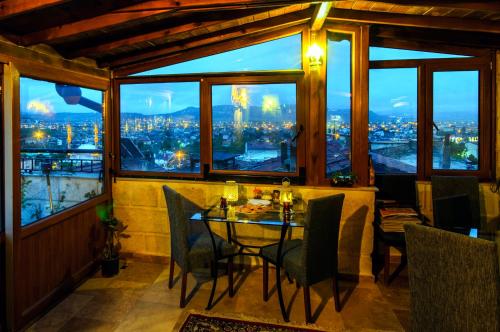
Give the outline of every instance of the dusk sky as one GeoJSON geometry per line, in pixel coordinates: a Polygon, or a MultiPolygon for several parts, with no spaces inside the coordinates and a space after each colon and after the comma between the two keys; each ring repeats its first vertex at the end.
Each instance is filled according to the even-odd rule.
{"type": "MultiPolygon", "coordinates": [[[[301,69],[301,38],[299,34],[280,39],[231,51],[144,72],[139,75],[149,75],[212,72],[301,69]]],[[[154,114],[175,112],[190,106],[199,107],[199,82],[183,82],[181,83],[162,83],[121,85],[121,111],[154,114]]],[[[416,115],[416,100],[417,92],[416,69],[378,69],[370,71],[370,110],[385,115],[406,113],[416,115]]],[[[461,72],[435,73],[434,100],[437,114],[469,113],[477,111],[478,89],[478,73],[475,71],[461,72]]],[[[348,77],[350,66],[350,42],[346,40],[329,42],[326,60],[327,66],[327,101],[329,109],[350,109],[350,81],[348,77]]],[[[69,105],[57,94],[54,83],[41,81],[23,77],[21,81],[21,111],[39,112],[38,108],[46,107],[49,112],[65,112],[88,113],[93,111],[79,105],[69,105]]],[[[289,84],[250,87],[250,105],[261,105],[264,95],[277,95],[281,104],[295,103],[295,95],[289,84]]],[[[425,58],[462,57],[454,55],[370,47],[370,60],[425,58]]],[[[213,96],[213,105],[228,105],[231,100],[231,86],[217,88],[213,96]]],[[[82,96],[98,102],[103,99],[100,91],[82,88],[82,96]]]]}
{"type": "MultiPolygon", "coordinates": [[[[55,83],[33,79],[25,77],[21,77],[20,82],[20,96],[21,112],[25,112],[46,114],[66,112],[83,113],[94,113],[96,112],[78,104],[74,105],[68,105],[61,96],[58,95],[55,87],[55,83]]],[[[102,103],[103,94],[102,91],[85,88],[81,88],[82,97],[86,98],[99,103],[102,103]]]]}

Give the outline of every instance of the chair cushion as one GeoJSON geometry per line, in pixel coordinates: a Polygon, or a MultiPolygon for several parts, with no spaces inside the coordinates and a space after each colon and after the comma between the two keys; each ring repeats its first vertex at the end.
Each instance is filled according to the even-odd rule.
{"type": "MultiPolygon", "coordinates": [[[[190,268],[203,266],[213,260],[213,247],[211,239],[209,233],[200,233],[198,234],[193,234],[188,240],[190,248],[188,253],[190,268]]],[[[218,257],[227,256],[232,254],[236,252],[236,247],[228,242],[218,235],[214,234],[214,238],[216,245],[218,257]]]]}
{"type": "MultiPolygon", "coordinates": [[[[277,259],[278,243],[276,243],[271,245],[263,247],[261,250],[261,256],[276,265],[277,259]]],[[[282,257],[283,257],[289,253],[292,250],[297,247],[301,246],[303,240],[299,239],[293,239],[295,240],[290,240],[283,242],[282,257]]]]}

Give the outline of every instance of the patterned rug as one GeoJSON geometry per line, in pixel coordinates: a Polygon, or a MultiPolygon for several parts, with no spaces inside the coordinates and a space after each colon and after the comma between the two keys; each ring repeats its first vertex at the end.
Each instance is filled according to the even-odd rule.
{"type": "Polygon", "coordinates": [[[179,332],[216,332],[220,331],[227,332],[301,332],[317,332],[322,330],[315,330],[307,328],[282,325],[261,322],[211,316],[195,313],[190,313],[179,330],[179,332]]]}

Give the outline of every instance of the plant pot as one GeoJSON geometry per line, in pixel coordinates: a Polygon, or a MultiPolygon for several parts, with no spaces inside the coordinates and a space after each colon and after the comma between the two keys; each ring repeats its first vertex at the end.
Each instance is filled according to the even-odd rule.
{"type": "Polygon", "coordinates": [[[111,277],[118,274],[119,272],[119,257],[115,257],[117,258],[109,259],[103,259],[101,262],[101,272],[103,277],[111,277]]]}
{"type": "Polygon", "coordinates": [[[351,187],[354,185],[355,181],[355,180],[353,177],[349,176],[338,176],[334,178],[330,178],[330,182],[331,186],[336,187],[351,187]]]}

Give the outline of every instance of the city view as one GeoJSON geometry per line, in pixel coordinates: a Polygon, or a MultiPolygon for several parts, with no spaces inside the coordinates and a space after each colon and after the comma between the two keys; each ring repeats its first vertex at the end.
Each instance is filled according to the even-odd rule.
{"type": "Polygon", "coordinates": [[[26,225],[94,197],[102,193],[103,168],[102,159],[103,146],[102,133],[102,92],[94,90],[36,80],[22,77],[21,82],[21,124],[20,128],[21,148],[21,213],[22,225],[26,225]]]}
{"type": "MultiPolygon", "coordinates": [[[[296,146],[292,140],[295,134],[296,115],[295,84],[281,84],[239,85],[214,85],[212,92],[212,132],[213,168],[217,170],[237,170],[294,172],[296,168],[296,146]]],[[[122,85],[121,90],[122,99],[121,120],[121,143],[122,170],[132,170],[187,173],[200,172],[200,155],[199,100],[197,87],[198,83],[161,83],[139,87],[132,85],[122,85]],[[132,112],[127,111],[133,107],[126,100],[142,100],[145,106],[142,110],[136,109],[132,112]],[[183,101],[192,101],[187,106],[183,101]]]]}
{"type": "MultiPolygon", "coordinates": [[[[103,168],[102,159],[103,148],[102,91],[58,84],[22,77],[21,82],[21,158],[22,224],[27,224],[63,210],[102,193],[103,168]]],[[[294,82],[253,84],[211,84],[211,133],[212,169],[220,171],[280,172],[292,173],[297,171],[297,156],[296,139],[300,133],[297,127],[297,86],[294,82]]],[[[188,174],[201,172],[200,151],[200,83],[196,81],[129,84],[120,84],[120,161],[122,170],[188,174]]],[[[370,69],[369,94],[369,151],[376,173],[415,173],[417,169],[417,139],[420,128],[417,124],[418,77],[416,68],[370,69]]],[[[478,71],[435,71],[433,78],[433,136],[432,165],[434,169],[478,170],[478,137],[479,137],[478,71]]],[[[326,130],[326,175],[331,177],[334,173],[349,174],[351,169],[351,35],[337,34],[329,37],[328,47],[326,130]]],[[[266,54],[261,47],[258,52],[266,54]]]]}

